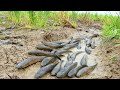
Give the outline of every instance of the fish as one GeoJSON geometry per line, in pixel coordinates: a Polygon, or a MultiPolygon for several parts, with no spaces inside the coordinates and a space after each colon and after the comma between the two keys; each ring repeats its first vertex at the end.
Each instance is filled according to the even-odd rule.
{"type": "Polygon", "coordinates": [[[73,62],[74,61],[75,61],[76,56],[81,53],[83,53],[83,51],[79,51],[74,53],[70,56],[70,54],[68,54],[67,59],[68,60],[65,65],[66,68],[67,66],[72,64],[73,62]]]}
{"type": "Polygon", "coordinates": [[[76,42],[78,41],[71,38],[71,40],[63,43],[60,45],[67,46],[69,44],[71,44],[76,42]]]}
{"type": "Polygon", "coordinates": [[[78,43],[83,39],[79,38],[75,38],[77,39],[71,39],[71,42],[70,40],[69,44],[76,43],[77,42],[78,43]]]}
{"type": "Polygon", "coordinates": [[[67,75],[69,71],[77,66],[77,62],[73,63],[70,65],[61,69],[57,74],[56,77],[61,78],[65,77],[67,75]]]}
{"type": "Polygon", "coordinates": [[[24,68],[38,62],[42,61],[45,57],[46,56],[33,56],[29,57],[26,59],[17,64],[16,67],[17,68],[19,69],[24,68]]]}
{"type": "MultiPolygon", "coordinates": [[[[41,63],[41,66],[44,66],[50,63],[55,61],[57,58],[53,57],[47,57],[43,59],[41,63]]],[[[53,53],[57,55],[60,59],[58,60],[62,60],[61,59],[60,57],[65,56],[60,54],[67,52],[72,52],[70,51],[62,50],[60,51],[54,51],[50,52],[53,53]]]]}
{"type": "Polygon", "coordinates": [[[50,47],[51,48],[58,49],[56,48],[61,48],[65,45],[63,43],[63,45],[51,42],[42,41],[41,43],[45,45],[46,46],[50,47]]]}
{"type": "Polygon", "coordinates": [[[79,51],[74,53],[70,56],[69,60],[71,60],[75,61],[77,55],[83,53],[83,51],[79,51]]]}
{"type": "Polygon", "coordinates": [[[53,57],[47,57],[43,59],[41,63],[41,65],[42,67],[51,63],[55,61],[57,59],[53,57]]]}
{"type": "Polygon", "coordinates": [[[37,44],[36,49],[41,50],[50,51],[50,53],[53,49],[49,47],[42,45],[38,45],[37,44]]]}
{"type": "Polygon", "coordinates": [[[64,53],[65,53],[69,52],[68,53],[73,51],[64,50],[62,49],[60,50],[55,50],[50,53],[57,55],[58,56],[59,56],[64,53]]]}
{"type": "Polygon", "coordinates": [[[86,75],[87,75],[94,70],[97,65],[98,64],[96,64],[92,66],[88,66],[81,69],[77,72],[76,77],[80,77],[86,75]]]}
{"type": "Polygon", "coordinates": [[[83,66],[87,66],[87,60],[88,56],[86,54],[84,55],[83,56],[80,63],[82,67],[83,66]]]}
{"type": "Polygon", "coordinates": [[[68,54],[67,59],[67,61],[64,67],[66,67],[74,62],[72,61],[74,60],[69,59],[72,57],[70,56],[72,55],[68,54]]]}
{"type": "Polygon", "coordinates": [[[89,46],[87,47],[91,46],[92,40],[92,38],[87,36],[85,38],[86,46],[89,46]]]}
{"type": "Polygon", "coordinates": [[[91,48],[94,49],[95,49],[96,45],[95,47],[95,40],[93,40],[91,44],[91,48]]]}
{"type": "Polygon", "coordinates": [[[77,47],[77,49],[81,49],[81,44],[80,41],[77,47]]]}
{"type": "Polygon", "coordinates": [[[57,41],[52,42],[56,44],[62,44],[66,42],[57,41]]]}
{"type": "Polygon", "coordinates": [[[58,56],[53,53],[49,52],[47,52],[40,50],[31,50],[33,51],[29,51],[28,54],[31,55],[42,56],[55,57],[59,59],[60,59],[58,56]]]}
{"type": "Polygon", "coordinates": [[[85,50],[87,54],[91,54],[91,51],[86,45],[85,50]]]}
{"type": "Polygon", "coordinates": [[[68,44],[61,48],[61,50],[66,50],[76,47],[78,44],[78,42],[73,43],[69,44],[68,44]]]}
{"type": "Polygon", "coordinates": [[[67,60],[69,60],[71,56],[68,52],[67,60]]]}
{"type": "Polygon", "coordinates": [[[68,74],[68,77],[72,78],[75,77],[75,76],[79,69],[80,70],[82,67],[83,69],[83,66],[79,66],[77,67],[76,65],[76,67],[70,70],[68,74]]]}
{"type": "Polygon", "coordinates": [[[36,79],[43,77],[43,75],[44,75],[51,71],[59,62],[58,60],[56,61],[55,62],[45,66],[40,68],[37,72],[34,77],[36,79]]]}
{"type": "Polygon", "coordinates": [[[73,62],[73,60],[68,60],[70,61],[67,61],[64,67],[66,67],[72,64],[73,62]]]}
{"type": "Polygon", "coordinates": [[[54,68],[51,73],[52,76],[54,76],[58,73],[62,66],[62,64],[64,60],[60,60],[62,61],[58,63],[54,68]]]}
{"type": "Polygon", "coordinates": [[[91,46],[92,41],[90,40],[92,39],[87,39],[86,41],[86,45],[89,46],[91,46]]]}

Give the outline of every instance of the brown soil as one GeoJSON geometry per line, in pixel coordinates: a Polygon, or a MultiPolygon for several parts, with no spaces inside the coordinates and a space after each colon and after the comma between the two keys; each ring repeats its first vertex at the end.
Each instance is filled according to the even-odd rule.
{"type": "MultiPolygon", "coordinates": [[[[36,45],[41,44],[39,43],[43,40],[50,41],[58,41],[56,40],[67,41],[72,35],[74,38],[79,37],[85,35],[93,35],[91,34],[96,33],[100,34],[101,32],[100,30],[92,27],[91,28],[87,27],[81,27],[76,29],[66,28],[59,27],[58,30],[49,32],[47,32],[40,30],[32,30],[34,31],[24,29],[22,30],[18,30],[8,31],[11,33],[8,37],[7,39],[13,42],[16,42],[16,44],[0,45],[0,78],[3,79],[33,79],[35,74],[39,69],[40,68],[40,64],[39,62],[24,69],[20,70],[16,69],[15,66],[18,63],[24,59],[28,57],[28,56],[27,52],[30,50],[34,50],[36,45]]],[[[89,59],[91,60],[94,59],[98,64],[97,66],[92,73],[89,74],[89,75],[78,78],[71,78],[74,79],[82,79],[80,78],[88,79],[92,78],[95,79],[100,78],[98,79],[115,78],[120,79],[120,61],[114,60],[114,61],[109,59],[108,57],[110,57],[111,53],[117,53],[119,50],[112,49],[112,52],[111,52],[107,53],[108,47],[107,49],[108,44],[102,44],[101,42],[101,38],[99,37],[96,38],[97,44],[96,42],[97,46],[93,51],[92,49],[92,54],[91,54],[89,59]]],[[[42,77],[42,79],[56,79],[56,77],[51,76],[49,73],[42,77]]],[[[119,47],[118,45],[117,49],[119,47]]],[[[72,51],[74,51],[73,49],[72,51]]]]}

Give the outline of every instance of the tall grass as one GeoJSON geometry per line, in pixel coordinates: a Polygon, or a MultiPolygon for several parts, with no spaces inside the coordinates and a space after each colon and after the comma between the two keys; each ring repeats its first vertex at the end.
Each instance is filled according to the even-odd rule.
{"type": "Polygon", "coordinates": [[[120,15],[116,16],[109,15],[111,16],[106,16],[106,22],[104,22],[105,26],[104,24],[103,32],[101,33],[103,33],[103,37],[109,40],[113,39],[111,38],[120,39],[120,15]]]}
{"type": "Polygon", "coordinates": [[[91,13],[78,14],[77,12],[73,11],[62,11],[58,12],[46,11],[10,11],[8,12],[9,16],[8,15],[9,19],[16,23],[23,24],[24,24],[31,27],[32,28],[41,28],[48,27],[48,21],[50,21],[49,23],[53,23],[51,24],[54,25],[54,23],[60,23],[61,25],[65,23],[62,22],[65,20],[72,23],[74,25],[76,25],[76,21],[79,19],[83,21],[87,24],[95,20],[97,20],[101,21],[104,25],[102,32],[104,38],[108,39],[109,40],[113,38],[115,38],[120,39],[120,16],[118,15],[119,16],[106,15],[90,14],[91,13]]]}
{"type": "Polygon", "coordinates": [[[24,24],[28,26],[39,28],[47,27],[48,26],[47,23],[49,20],[53,21],[53,23],[58,23],[62,25],[63,23],[64,25],[63,21],[65,20],[72,23],[72,24],[76,26],[76,22],[77,20],[80,16],[77,12],[73,11],[61,11],[57,12],[47,11],[9,11],[8,14],[9,20],[11,20],[16,23],[19,24],[17,23],[22,24],[24,24]]]}
{"type": "Polygon", "coordinates": [[[20,23],[20,19],[21,19],[20,15],[21,15],[20,11],[10,11],[9,14],[9,19],[17,23],[20,23]]]}

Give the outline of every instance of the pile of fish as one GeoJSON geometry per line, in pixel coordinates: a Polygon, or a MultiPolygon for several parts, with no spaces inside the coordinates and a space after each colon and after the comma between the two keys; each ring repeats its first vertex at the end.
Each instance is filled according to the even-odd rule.
{"type": "Polygon", "coordinates": [[[94,66],[89,66],[87,65],[88,55],[92,54],[91,53],[91,49],[93,49],[97,46],[95,46],[95,42],[92,38],[94,37],[87,37],[87,36],[82,38],[78,38],[74,39],[73,36],[69,41],[65,42],[59,41],[50,42],[44,41],[40,42],[43,44],[35,46],[36,50],[29,51],[28,54],[31,56],[26,59],[22,61],[16,65],[16,68],[21,69],[25,68],[29,66],[38,62],[41,62],[41,66],[39,70],[36,73],[34,77],[37,79],[42,77],[49,72],[50,72],[52,76],[56,76],[58,78],[71,77],[69,78],[75,77],[79,77],[90,72],[95,68],[97,64],[93,65],[94,66]],[[84,53],[85,51],[85,53],[79,63],[75,61],[77,55],[84,53]],[[65,60],[62,60],[61,57],[64,57],[64,53],[66,54],[67,52],[67,61],[65,63],[64,68],[62,65],[65,60]],[[84,51],[80,51],[81,47],[82,49],[81,41],[84,41],[86,45],[85,44],[85,49],[84,51]],[[71,50],[72,48],[76,48],[79,50],[73,53],[71,50]],[[68,54],[71,53],[73,54],[68,54]]]}

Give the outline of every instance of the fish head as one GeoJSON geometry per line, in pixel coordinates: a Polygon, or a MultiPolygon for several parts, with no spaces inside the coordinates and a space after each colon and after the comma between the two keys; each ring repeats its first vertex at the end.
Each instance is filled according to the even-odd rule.
{"type": "Polygon", "coordinates": [[[18,69],[20,69],[24,68],[25,63],[22,62],[18,63],[15,67],[18,69]]]}

